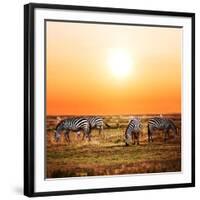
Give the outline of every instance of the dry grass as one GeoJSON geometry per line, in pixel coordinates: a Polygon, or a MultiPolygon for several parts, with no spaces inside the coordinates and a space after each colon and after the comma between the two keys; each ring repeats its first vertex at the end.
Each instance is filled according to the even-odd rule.
{"type": "MultiPolygon", "coordinates": [[[[70,136],[72,142],[70,144],[65,141],[63,136],[60,142],[55,143],[52,129],[49,124],[46,138],[46,157],[47,177],[50,178],[66,177],[85,176],[108,175],[124,174],[145,173],[170,172],[181,171],[181,135],[179,130],[179,135],[174,138],[173,134],[171,134],[169,139],[165,144],[163,141],[163,136],[161,132],[159,132],[155,135],[153,144],[147,144],[147,133],[146,126],[148,119],[147,117],[143,117],[143,123],[144,127],[141,136],[139,146],[133,145],[126,147],[124,141],[124,136],[125,128],[128,122],[124,116],[123,121],[120,117],[109,116],[106,120],[107,123],[112,122],[114,125],[110,128],[104,130],[103,134],[99,135],[97,130],[92,130],[92,137],[90,142],[81,140],[75,133],[71,133],[70,136]],[[116,124],[112,121],[116,120],[116,124]],[[121,125],[125,123],[125,126],[121,125]]],[[[180,129],[180,116],[170,116],[172,117],[176,117],[176,124],[180,129]]],[[[51,119],[51,126],[54,126],[55,120],[51,119]]]]}

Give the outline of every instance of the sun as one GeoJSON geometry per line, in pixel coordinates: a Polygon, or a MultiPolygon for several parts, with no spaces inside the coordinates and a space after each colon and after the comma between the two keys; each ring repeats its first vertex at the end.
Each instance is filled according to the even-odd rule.
{"type": "Polygon", "coordinates": [[[129,52],[123,49],[113,49],[113,50],[109,52],[108,59],[108,64],[111,70],[112,75],[113,75],[118,78],[124,78],[130,75],[132,68],[133,62],[132,60],[129,52]]]}

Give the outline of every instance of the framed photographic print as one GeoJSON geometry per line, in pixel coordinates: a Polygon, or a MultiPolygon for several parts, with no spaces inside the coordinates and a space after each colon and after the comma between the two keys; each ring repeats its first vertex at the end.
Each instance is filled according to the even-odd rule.
{"type": "Polygon", "coordinates": [[[195,23],[195,13],[139,10],[114,8],[77,6],[67,5],[35,4],[31,3],[24,6],[24,194],[28,196],[39,196],[107,192],[184,187],[190,187],[195,185],[195,23]]]}

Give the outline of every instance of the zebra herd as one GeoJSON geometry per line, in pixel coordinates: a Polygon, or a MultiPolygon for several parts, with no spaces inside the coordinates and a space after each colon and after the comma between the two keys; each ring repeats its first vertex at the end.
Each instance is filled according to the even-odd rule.
{"type": "MultiPolygon", "coordinates": [[[[104,126],[111,127],[106,123],[105,123],[102,117],[94,116],[91,116],[87,117],[74,117],[65,119],[60,121],[57,125],[55,129],[55,139],[57,143],[61,137],[61,133],[63,130],[66,141],[70,142],[70,138],[69,135],[70,131],[75,132],[77,133],[78,137],[80,136],[80,132],[83,132],[83,136],[82,141],[86,136],[90,142],[91,138],[91,130],[95,128],[99,130],[100,135],[103,130],[104,126]]],[[[153,135],[156,130],[162,130],[164,134],[164,142],[167,142],[166,141],[169,136],[169,133],[171,129],[176,136],[178,132],[178,129],[172,120],[167,118],[161,117],[152,117],[154,118],[149,119],[147,127],[148,131],[148,143],[153,142],[153,135]]],[[[135,143],[139,145],[139,139],[142,127],[141,119],[137,117],[136,119],[136,117],[131,120],[130,121],[125,131],[124,136],[126,146],[128,146],[130,142],[131,140],[134,145],[135,143]]]]}
{"type": "Polygon", "coordinates": [[[80,131],[83,131],[83,136],[82,140],[84,140],[85,136],[87,136],[89,141],[91,140],[91,130],[95,128],[97,128],[99,131],[99,135],[102,132],[104,125],[108,127],[109,127],[109,125],[103,121],[103,118],[94,116],[91,116],[87,117],[78,117],[68,118],[60,121],[57,125],[55,131],[55,138],[57,142],[60,138],[62,130],[64,133],[66,141],[70,142],[70,140],[69,135],[70,131],[76,132],[78,135],[78,136],[80,135],[80,131]]]}

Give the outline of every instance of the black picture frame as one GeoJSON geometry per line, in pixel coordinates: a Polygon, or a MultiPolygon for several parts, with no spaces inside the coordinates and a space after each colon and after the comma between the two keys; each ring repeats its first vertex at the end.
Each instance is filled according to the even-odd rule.
{"type": "Polygon", "coordinates": [[[66,5],[46,4],[41,4],[31,3],[24,6],[24,195],[31,197],[41,196],[58,195],[64,195],[81,194],[88,193],[111,192],[130,191],[168,188],[195,187],[195,13],[177,12],[158,11],[146,10],[126,9],[118,8],[94,7],[80,6],[66,5]],[[101,12],[116,13],[145,14],[159,16],[173,16],[190,17],[192,22],[192,27],[191,31],[192,37],[192,45],[191,49],[192,61],[191,65],[192,67],[191,72],[192,70],[192,89],[192,109],[191,107],[192,112],[191,116],[192,126],[191,134],[192,148],[191,153],[192,151],[191,175],[192,179],[191,183],[187,183],[162,185],[149,185],[128,187],[106,188],[93,189],[75,190],[66,191],[42,192],[35,192],[35,188],[34,177],[35,176],[34,169],[35,160],[34,159],[34,150],[35,146],[34,141],[34,119],[35,115],[34,98],[35,94],[34,91],[35,87],[34,64],[34,42],[35,38],[34,19],[35,19],[34,12],[36,8],[50,9],[67,10],[92,11],[101,12]]]}

